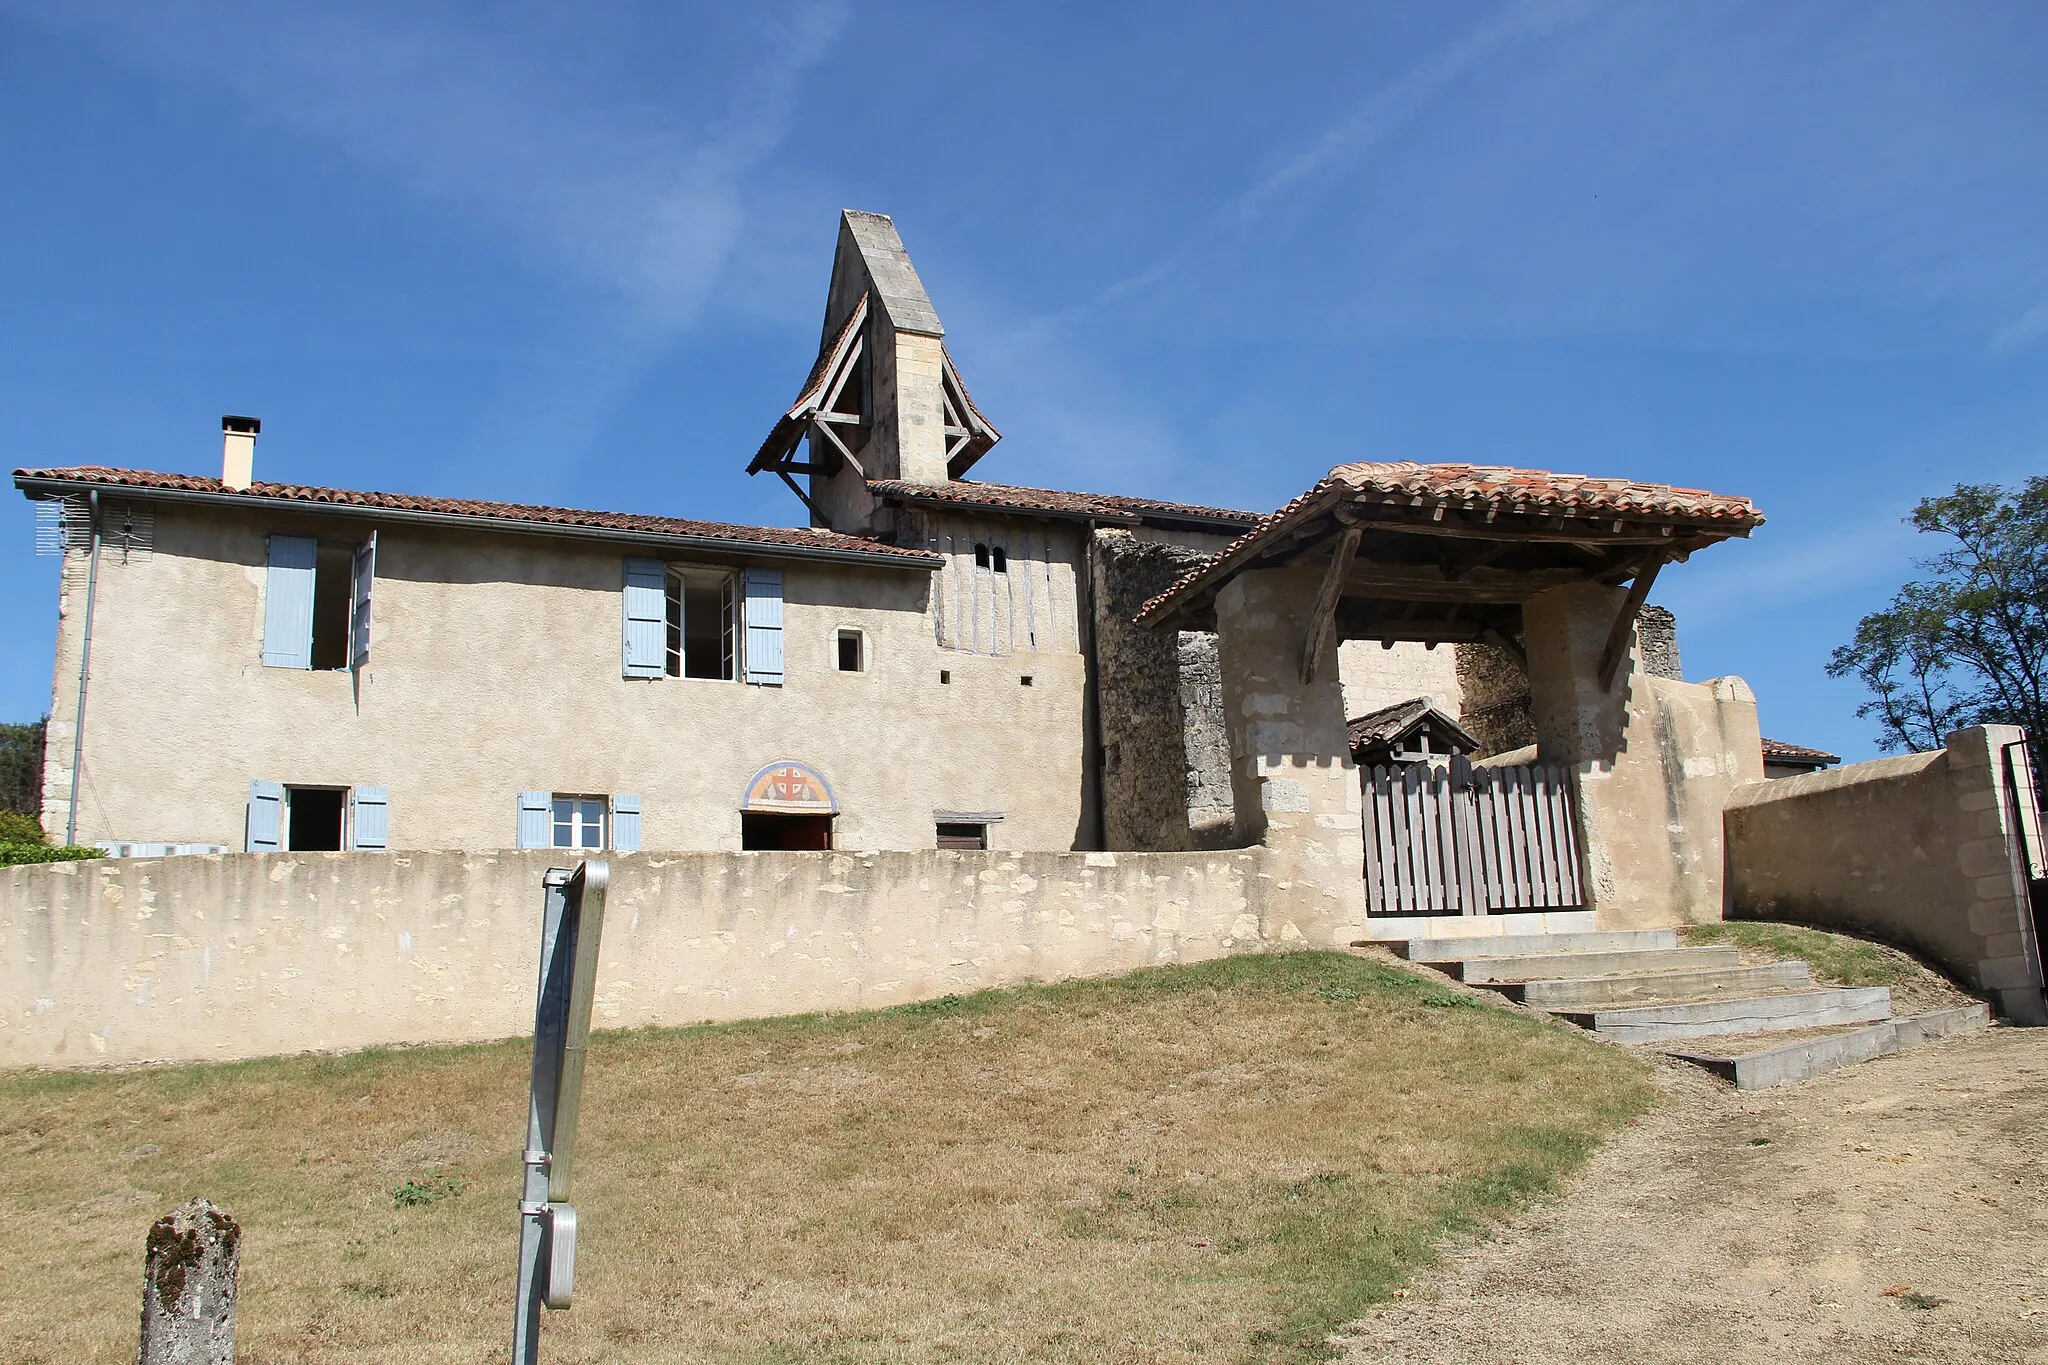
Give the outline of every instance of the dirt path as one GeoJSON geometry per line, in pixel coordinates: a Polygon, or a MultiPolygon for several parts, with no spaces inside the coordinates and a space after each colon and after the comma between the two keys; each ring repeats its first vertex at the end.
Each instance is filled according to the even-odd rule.
{"type": "Polygon", "coordinates": [[[1667,1072],[1670,1101],[1595,1158],[1574,1191],[1470,1250],[1414,1292],[1354,1326],[1347,1362],[1438,1362],[1468,1365],[1700,1362],[2048,1362],[2048,1030],[1995,1029],[1836,1072],[1799,1086],[1742,1095],[1687,1069],[1667,1072]]]}

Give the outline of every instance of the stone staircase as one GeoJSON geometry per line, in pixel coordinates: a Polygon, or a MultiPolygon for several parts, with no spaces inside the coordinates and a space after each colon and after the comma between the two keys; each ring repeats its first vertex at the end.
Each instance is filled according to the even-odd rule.
{"type": "Polygon", "coordinates": [[[1391,945],[1404,957],[1622,1043],[1651,1046],[1720,1074],[1745,1090],[1785,1084],[1934,1038],[1988,1024],[1988,1010],[1981,1004],[1896,1019],[1887,987],[1830,987],[1815,984],[1805,961],[1744,965],[1735,946],[1681,947],[1675,929],[1619,932],[1527,933],[1474,937],[1413,939],[1391,945]]]}

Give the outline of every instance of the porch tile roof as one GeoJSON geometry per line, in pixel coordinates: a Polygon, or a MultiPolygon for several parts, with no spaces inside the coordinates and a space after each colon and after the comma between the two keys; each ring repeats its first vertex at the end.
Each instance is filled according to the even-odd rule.
{"type": "Polygon", "coordinates": [[[820,529],[761,527],[649,515],[263,482],[255,482],[247,490],[232,490],[214,477],[99,466],[15,469],[15,486],[32,495],[95,487],[127,489],[212,502],[255,506],[284,504],[373,513],[422,514],[440,518],[474,519],[481,527],[492,524],[523,530],[557,529],[566,534],[593,532],[754,548],[764,553],[869,560],[929,570],[944,562],[932,553],[820,529]]]}
{"type": "MultiPolygon", "coordinates": [[[[1187,598],[1205,595],[1302,524],[1342,506],[1364,515],[1413,521],[1416,532],[1428,533],[1430,519],[1441,520],[1446,512],[1481,513],[1490,525],[1498,516],[1571,518],[1586,523],[1690,533],[1689,539],[1701,543],[1747,534],[1766,520],[1750,499],[1639,481],[1466,463],[1432,464],[1401,462],[1354,462],[1336,466],[1314,486],[1265,517],[1204,564],[1190,570],[1145,604],[1136,620],[1156,625],[1187,598]]],[[[1512,539],[1512,531],[1503,525],[1500,538],[1512,539]]]]}

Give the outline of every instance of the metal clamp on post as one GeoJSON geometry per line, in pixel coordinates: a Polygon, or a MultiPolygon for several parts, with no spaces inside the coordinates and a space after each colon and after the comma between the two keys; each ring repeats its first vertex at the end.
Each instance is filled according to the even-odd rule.
{"type": "Polygon", "coordinates": [[[569,1203],[584,1060],[595,989],[595,978],[609,868],[604,861],[585,861],[574,870],[550,869],[546,874],[528,1128],[523,1157],[519,1275],[513,1353],[514,1365],[536,1365],[541,1308],[568,1309],[572,1303],[578,1227],[577,1212],[569,1203]]]}

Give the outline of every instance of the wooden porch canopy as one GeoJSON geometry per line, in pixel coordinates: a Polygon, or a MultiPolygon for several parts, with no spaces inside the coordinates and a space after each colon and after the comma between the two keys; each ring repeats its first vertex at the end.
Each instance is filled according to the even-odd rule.
{"type": "Polygon", "coordinates": [[[1403,462],[1345,464],[1148,603],[1136,618],[1143,625],[1214,630],[1214,597],[1233,576],[1248,570],[1316,563],[1326,566],[1302,646],[1301,677],[1312,681],[1331,639],[1494,643],[1521,654],[1521,603],[1545,589],[1571,583],[1632,584],[1601,659],[1602,685],[1609,684],[1625,652],[1635,618],[1660,567],[1728,537],[1747,535],[1765,520],[1748,499],[1623,480],[1489,466],[1403,462]]]}

